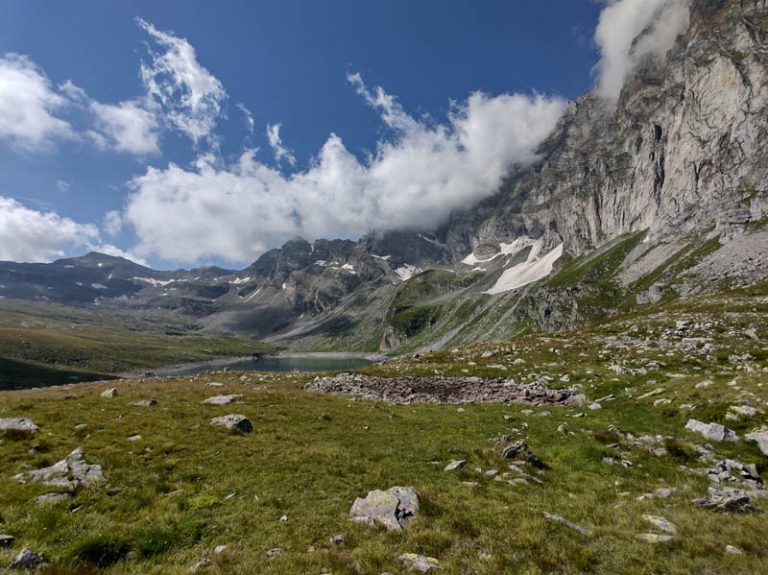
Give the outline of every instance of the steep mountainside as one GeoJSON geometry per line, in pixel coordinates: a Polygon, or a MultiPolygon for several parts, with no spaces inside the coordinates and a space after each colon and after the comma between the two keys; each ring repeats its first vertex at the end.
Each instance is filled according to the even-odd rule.
{"type": "Polygon", "coordinates": [[[709,290],[714,291],[768,279],[768,2],[764,0],[693,0],[689,27],[663,61],[649,58],[628,79],[615,105],[590,94],[572,103],[553,134],[540,148],[540,161],[529,170],[512,174],[497,195],[454,217],[437,231],[375,233],[358,240],[295,240],[265,254],[239,273],[218,268],[160,273],[122,260],[94,254],[51,264],[0,264],[0,296],[143,310],[161,308],[192,319],[199,330],[232,331],[285,342],[298,349],[357,349],[399,352],[442,347],[575,326],[643,305],[709,290]]]}

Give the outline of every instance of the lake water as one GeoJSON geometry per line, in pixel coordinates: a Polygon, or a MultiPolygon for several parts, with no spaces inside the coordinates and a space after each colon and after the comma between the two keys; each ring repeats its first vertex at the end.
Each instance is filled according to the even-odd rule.
{"type": "Polygon", "coordinates": [[[234,371],[273,371],[282,372],[301,371],[305,372],[326,371],[341,371],[358,369],[369,365],[373,362],[363,357],[329,357],[307,356],[264,356],[258,358],[242,360],[224,364],[194,366],[164,373],[164,375],[190,375],[206,371],[219,371],[223,370],[234,371]]]}

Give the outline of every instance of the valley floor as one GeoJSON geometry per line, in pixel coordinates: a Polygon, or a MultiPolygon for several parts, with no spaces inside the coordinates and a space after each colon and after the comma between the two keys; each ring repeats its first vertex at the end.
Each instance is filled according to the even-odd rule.
{"type": "Polygon", "coordinates": [[[24,546],[44,554],[50,564],[42,574],[187,574],[194,565],[200,574],[407,572],[400,555],[414,553],[436,558],[442,573],[598,573],[603,574],[768,573],[768,543],[764,537],[768,503],[751,477],[768,469],[768,458],[745,435],[768,425],[768,296],[745,290],[707,300],[683,301],[584,330],[391,360],[361,371],[373,377],[481,377],[576,390],[588,398],[585,405],[542,405],[469,402],[460,404],[390,402],[304,389],[316,376],[296,373],[208,373],[190,377],[123,380],[0,393],[0,418],[28,417],[41,427],[34,435],[6,434],[0,442],[0,532],[15,537],[10,547],[0,549],[0,565],[8,565],[24,546]],[[420,497],[420,513],[402,533],[350,522],[349,513],[355,498],[397,485],[413,487],[420,497]],[[78,489],[55,502],[37,503],[35,497],[62,490],[13,477],[57,462],[79,447],[86,462],[101,465],[106,481],[78,489]],[[727,487],[745,489],[750,501],[737,512],[718,512],[693,502],[727,487]],[[713,441],[685,428],[690,419],[723,424],[737,432],[738,441],[713,441]],[[503,459],[498,440],[524,440],[544,468],[503,459]],[[252,433],[230,434],[209,420],[230,413],[244,414],[253,424],[252,433]],[[205,398],[234,394],[229,405],[204,405],[205,398]],[[455,459],[467,463],[451,472],[443,469],[455,459]],[[116,387],[117,397],[102,397],[102,391],[116,387]],[[131,405],[149,398],[157,405],[131,405]],[[720,484],[707,471],[716,468],[720,484]]]}

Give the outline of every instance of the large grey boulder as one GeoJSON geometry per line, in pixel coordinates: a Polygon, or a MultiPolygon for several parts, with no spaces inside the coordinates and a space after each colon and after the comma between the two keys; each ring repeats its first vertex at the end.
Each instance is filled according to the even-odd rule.
{"type": "Polygon", "coordinates": [[[77,448],[64,459],[55,463],[51,466],[15,475],[13,479],[22,483],[37,482],[49,486],[67,489],[72,491],[81,486],[89,487],[105,481],[101,465],[88,463],[84,460],[82,448],[77,448]]]}
{"type": "Polygon", "coordinates": [[[15,417],[11,418],[0,418],[0,432],[7,433],[5,432],[29,435],[33,435],[39,428],[33,421],[25,417],[15,417]]]}
{"type": "Polygon", "coordinates": [[[396,486],[385,491],[379,490],[370,491],[365,498],[356,498],[350,512],[350,516],[353,521],[373,526],[377,524],[383,525],[388,531],[402,531],[416,517],[419,511],[418,495],[413,488],[396,486]]]}
{"type": "Polygon", "coordinates": [[[228,431],[239,433],[250,433],[253,429],[252,423],[244,415],[238,414],[228,414],[228,415],[212,418],[210,423],[213,425],[221,426],[225,427],[228,431]]]}
{"type": "Polygon", "coordinates": [[[760,430],[745,435],[745,439],[756,442],[759,448],[763,454],[768,455],[768,430],[760,430]]]}
{"type": "Polygon", "coordinates": [[[719,442],[726,441],[737,441],[738,437],[735,431],[722,425],[715,423],[705,423],[691,418],[686,424],[685,429],[701,435],[711,441],[715,441],[719,442]]]}

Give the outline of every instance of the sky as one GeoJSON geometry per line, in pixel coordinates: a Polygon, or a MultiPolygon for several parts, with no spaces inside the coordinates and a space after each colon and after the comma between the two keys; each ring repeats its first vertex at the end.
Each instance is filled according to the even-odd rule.
{"type": "Polygon", "coordinates": [[[162,268],[212,264],[240,267],[291,238],[357,238],[371,230],[430,229],[444,223],[452,211],[466,209],[496,192],[505,175],[536,162],[536,149],[556,125],[571,100],[593,90],[611,107],[634,66],[645,57],[662,57],[687,25],[689,0],[323,0],[196,1],[4,0],[0,5],[0,260],[46,261],[96,250],[162,268]]]}

